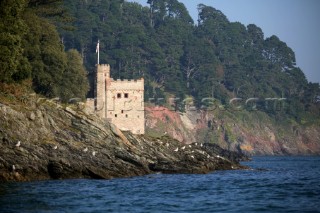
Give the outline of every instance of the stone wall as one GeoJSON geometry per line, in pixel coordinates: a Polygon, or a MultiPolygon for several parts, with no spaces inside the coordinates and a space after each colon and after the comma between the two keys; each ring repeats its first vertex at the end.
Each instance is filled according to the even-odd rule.
{"type": "Polygon", "coordinates": [[[85,111],[87,114],[91,114],[95,113],[95,99],[91,98],[87,98],[85,105],[85,111]]]}
{"type": "Polygon", "coordinates": [[[95,93],[96,99],[96,105],[95,109],[98,116],[102,118],[106,118],[105,111],[106,113],[106,107],[105,109],[106,103],[106,78],[109,78],[110,68],[110,66],[108,65],[98,65],[97,68],[96,87],[96,95],[95,93]]]}
{"type": "Polygon", "coordinates": [[[107,99],[106,116],[109,121],[116,125],[119,129],[124,130],[129,130],[136,134],[145,134],[145,127],[144,104],[144,79],[139,79],[141,80],[131,81],[126,80],[120,81],[111,81],[111,85],[107,87],[107,91],[106,98],[107,99]]]}
{"type": "Polygon", "coordinates": [[[128,79],[120,80],[121,79],[116,80],[112,79],[110,80],[110,84],[107,89],[110,90],[144,90],[144,79],[142,78],[143,79],[133,80],[126,80],[128,79]]]}
{"type": "Polygon", "coordinates": [[[97,70],[95,90],[95,99],[88,99],[86,104],[88,112],[92,111],[97,114],[101,118],[103,118],[116,125],[119,129],[124,130],[130,131],[135,134],[145,134],[145,125],[144,102],[144,79],[134,80],[115,80],[110,77],[110,65],[98,65],[97,70]]]}

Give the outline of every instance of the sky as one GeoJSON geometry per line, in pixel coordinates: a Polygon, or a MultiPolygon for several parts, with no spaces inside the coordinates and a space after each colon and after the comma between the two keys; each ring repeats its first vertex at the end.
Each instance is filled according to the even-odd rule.
{"type": "MultiPolygon", "coordinates": [[[[247,26],[249,24],[254,24],[262,29],[266,38],[275,35],[295,52],[297,66],[301,68],[305,74],[309,82],[320,83],[320,0],[178,0],[185,5],[189,13],[196,23],[198,13],[197,8],[198,3],[213,7],[221,11],[232,22],[239,22],[247,26]]],[[[147,0],[127,0],[130,2],[137,2],[146,7],[147,0]]]]}

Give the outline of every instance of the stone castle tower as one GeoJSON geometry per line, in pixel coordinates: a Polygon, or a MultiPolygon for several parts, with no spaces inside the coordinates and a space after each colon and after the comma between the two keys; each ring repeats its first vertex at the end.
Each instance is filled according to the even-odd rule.
{"type": "Polygon", "coordinates": [[[135,134],[144,134],[145,132],[144,98],[144,79],[142,78],[138,80],[115,80],[110,77],[110,66],[106,64],[98,64],[97,66],[95,88],[95,99],[87,99],[87,108],[91,113],[95,113],[101,118],[105,119],[117,126],[120,130],[129,131],[135,134]]]}

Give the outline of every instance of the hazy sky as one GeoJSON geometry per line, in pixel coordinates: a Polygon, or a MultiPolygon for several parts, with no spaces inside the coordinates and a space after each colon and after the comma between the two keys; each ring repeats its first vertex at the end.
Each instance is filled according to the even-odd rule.
{"type": "MultiPolygon", "coordinates": [[[[237,21],[245,25],[254,24],[261,28],[266,38],[275,35],[288,45],[295,52],[297,64],[303,71],[310,82],[320,82],[320,0],[178,0],[186,6],[190,14],[196,23],[197,17],[197,5],[201,3],[215,8],[223,12],[231,22],[237,21]]],[[[146,5],[147,0],[127,0],[137,2],[143,5],[146,5]]]]}

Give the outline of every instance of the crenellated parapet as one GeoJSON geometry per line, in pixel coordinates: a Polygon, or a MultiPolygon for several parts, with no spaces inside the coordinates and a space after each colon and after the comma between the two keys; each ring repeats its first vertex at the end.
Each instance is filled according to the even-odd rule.
{"type": "Polygon", "coordinates": [[[120,80],[121,79],[115,80],[111,79],[111,82],[108,88],[106,89],[111,90],[135,90],[144,91],[144,80],[142,77],[141,79],[135,80],[126,80],[128,79],[120,80]]]}

